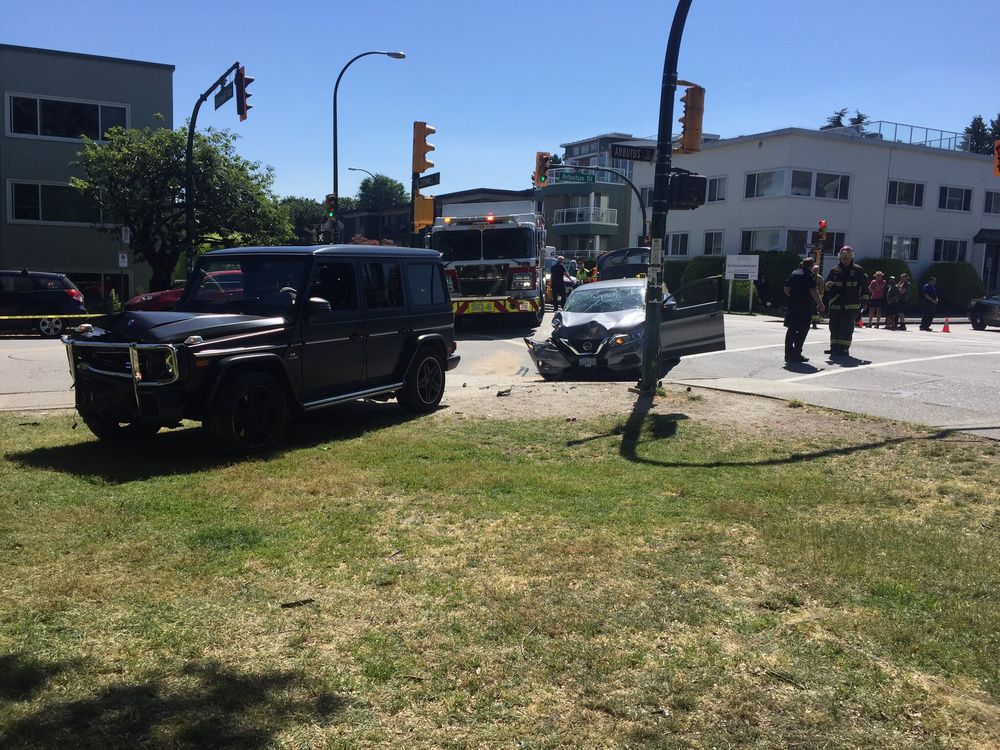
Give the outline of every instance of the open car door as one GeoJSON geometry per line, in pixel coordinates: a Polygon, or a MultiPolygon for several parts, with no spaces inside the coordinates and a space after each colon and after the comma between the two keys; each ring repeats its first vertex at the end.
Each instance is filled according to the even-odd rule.
{"type": "Polygon", "coordinates": [[[661,329],[660,333],[661,361],[673,360],[692,354],[724,350],[726,348],[722,304],[719,297],[721,275],[697,280],[685,285],[666,297],[663,304],[661,329]]]}

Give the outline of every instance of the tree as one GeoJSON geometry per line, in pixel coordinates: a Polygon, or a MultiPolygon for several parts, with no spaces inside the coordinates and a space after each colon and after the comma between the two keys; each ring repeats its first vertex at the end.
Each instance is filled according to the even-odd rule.
{"type": "Polygon", "coordinates": [[[306,245],[317,244],[319,241],[318,230],[326,218],[324,206],[319,202],[309,198],[289,196],[281,199],[279,203],[287,212],[297,239],[295,244],[306,245]]]}
{"type": "Polygon", "coordinates": [[[870,117],[856,109],[855,114],[849,121],[850,126],[853,126],[857,128],[859,132],[864,132],[864,128],[870,121],[870,117]]]}
{"type": "Polygon", "coordinates": [[[840,128],[844,126],[844,118],[847,114],[848,110],[846,107],[835,112],[827,118],[827,125],[820,129],[840,128]]]}
{"type": "Polygon", "coordinates": [[[988,132],[985,122],[981,115],[976,115],[965,129],[962,144],[968,150],[973,153],[986,154],[993,154],[992,141],[989,130],[988,132]]]}
{"type": "Polygon", "coordinates": [[[990,137],[992,141],[1000,140],[1000,113],[998,113],[997,117],[990,121],[990,137]]]}
{"type": "MultiPolygon", "coordinates": [[[[124,226],[130,229],[132,253],[136,261],[148,263],[152,270],[150,290],[168,289],[174,268],[186,244],[184,203],[186,127],[173,130],[163,128],[126,130],[117,126],[108,131],[105,144],[83,137],[83,147],[71,165],[79,168],[84,177],[70,179],[72,185],[101,209],[107,223],[96,228],[103,232],[117,232],[124,226]]],[[[196,235],[192,238],[194,246],[220,247],[249,244],[264,245],[279,244],[293,239],[291,222],[271,191],[274,171],[238,156],[235,149],[236,136],[230,131],[209,129],[195,135],[193,155],[194,166],[196,235]]]]}
{"type": "Polygon", "coordinates": [[[377,173],[373,178],[367,177],[361,182],[358,193],[358,209],[365,211],[377,211],[388,208],[402,206],[409,203],[409,196],[403,184],[387,176],[377,173]]]}

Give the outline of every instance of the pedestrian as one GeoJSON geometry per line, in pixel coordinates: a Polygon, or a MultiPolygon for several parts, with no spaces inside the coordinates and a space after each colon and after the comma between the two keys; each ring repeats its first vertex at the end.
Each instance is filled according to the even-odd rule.
{"type": "Polygon", "coordinates": [[[885,307],[886,293],[886,282],[883,271],[876,271],[869,284],[869,292],[870,294],[868,306],[868,326],[877,328],[880,326],[881,318],[885,307]]]}
{"type": "Polygon", "coordinates": [[[839,262],[828,275],[825,284],[828,297],[830,340],[830,349],[825,352],[834,357],[848,357],[856,321],[860,319],[862,308],[868,297],[869,292],[867,276],[861,267],[853,263],[853,249],[846,244],[839,252],[839,262]]]}
{"type": "MultiPolygon", "coordinates": [[[[822,310],[824,309],[821,297],[819,305],[813,305],[812,322],[811,329],[819,329],[819,324],[822,320],[822,310]]],[[[821,290],[824,288],[823,279],[821,273],[821,269],[819,265],[812,265],[812,271],[818,294],[822,294],[821,290]]]]}
{"type": "Polygon", "coordinates": [[[931,331],[931,326],[939,301],[938,291],[936,287],[936,277],[931,276],[921,290],[921,297],[923,313],[920,325],[920,330],[931,331]]]}
{"type": "Polygon", "coordinates": [[[896,330],[898,317],[899,297],[899,290],[897,285],[895,276],[890,276],[885,287],[885,311],[886,321],[885,328],[888,330],[896,330]]]}
{"type": "Polygon", "coordinates": [[[566,270],[563,262],[564,256],[557,256],[555,265],[551,268],[550,277],[554,310],[560,310],[565,305],[566,297],[566,279],[565,281],[566,270]]]}
{"type": "Polygon", "coordinates": [[[784,325],[787,329],[785,337],[785,363],[802,363],[810,361],[801,352],[809,330],[813,310],[823,311],[824,307],[817,288],[817,278],[813,271],[813,259],[808,257],[803,259],[798,269],[792,272],[786,281],[783,290],[788,299],[784,320],[784,325]]]}
{"type": "Polygon", "coordinates": [[[909,300],[910,288],[911,284],[908,274],[902,273],[897,284],[899,295],[899,299],[897,305],[897,311],[896,326],[897,330],[906,330],[905,310],[909,300]]]}
{"type": "Polygon", "coordinates": [[[578,285],[582,284],[585,282],[587,275],[587,270],[582,262],[577,265],[576,277],[578,285]]]}

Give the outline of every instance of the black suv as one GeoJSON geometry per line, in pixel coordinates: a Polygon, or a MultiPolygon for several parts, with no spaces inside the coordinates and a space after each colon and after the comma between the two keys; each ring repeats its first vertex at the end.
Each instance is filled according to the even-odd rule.
{"type": "Polygon", "coordinates": [[[98,438],[109,440],[148,436],[185,418],[201,421],[223,448],[242,454],[269,449],[277,440],[292,412],[308,412],[358,398],[395,398],[407,411],[432,411],[440,402],[445,386],[445,372],[458,364],[454,334],[454,318],[439,254],[429,249],[344,246],[240,248],[214,251],[202,256],[174,312],[130,311],[95,319],[64,338],[75,383],[76,406],[83,420],[98,438]]]}
{"type": "Polygon", "coordinates": [[[63,316],[72,315],[80,316],[86,314],[83,293],[63,274],[42,272],[2,270],[0,274],[0,329],[21,332],[35,332],[45,337],[58,337],[73,319],[66,320],[63,316]]]}

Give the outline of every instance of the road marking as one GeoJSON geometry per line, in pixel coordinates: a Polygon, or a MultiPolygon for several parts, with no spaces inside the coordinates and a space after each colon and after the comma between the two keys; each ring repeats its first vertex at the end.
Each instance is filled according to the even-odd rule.
{"type": "Polygon", "coordinates": [[[913,363],[964,357],[985,356],[1000,356],[1000,351],[990,351],[986,352],[978,352],[958,353],[925,357],[866,364],[853,367],[847,367],[839,369],[831,369],[785,379],[778,382],[790,383],[838,374],[855,372],[870,369],[913,363]]]}

